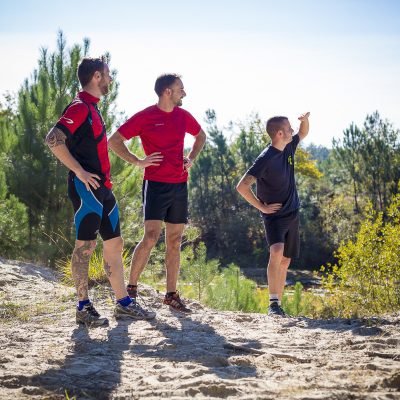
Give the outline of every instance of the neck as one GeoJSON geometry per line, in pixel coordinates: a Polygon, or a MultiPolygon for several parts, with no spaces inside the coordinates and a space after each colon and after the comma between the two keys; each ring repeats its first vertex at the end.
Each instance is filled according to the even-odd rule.
{"type": "Polygon", "coordinates": [[[168,99],[159,98],[159,100],[157,104],[158,108],[165,112],[172,112],[175,107],[168,99]]]}
{"type": "Polygon", "coordinates": [[[89,85],[87,85],[81,89],[86,92],[95,97],[100,99],[102,95],[99,89],[97,88],[95,88],[89,85]]]}
{"type": "Polygon", "coordinates": [[[286,146],[286,143],[280,140],[272,140],[271,145],[277,149],[281,151],[283,151],[286,146]]]}

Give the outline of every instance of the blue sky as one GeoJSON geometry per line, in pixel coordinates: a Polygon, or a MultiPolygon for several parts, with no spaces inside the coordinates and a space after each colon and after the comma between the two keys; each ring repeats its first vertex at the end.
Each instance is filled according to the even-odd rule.
{"type": "Polygon", "coordinates": [[[206,108],[215,108],[221,126],[233,121],[245,120],[251,112],[258,112],[263,120],[277,114],[287,115],[296,127],[296,116],[305,111],[311,111],[311,128],[308,141],[329,146],[333,137],[339,138],[352,121],[361,124],[367,114],[377,110],[400,128],[400,16],[400,1],[343,0],[329,1],[224,1],[155,1],[149,2],[129,1],[65,2],[0,0],[0,49],[2,56],[0,80],[0,94],[6,91],[15,92],[36,66],[40,46],[54,50],[58,30],[63,29],[68,44],[81,43],[84,36],[91,39],[91,56],[110,51],[112,58],[111,67],[118,70],[120,89],[118,108],[129,115],[157,101],[152,87],[156,76],[162,72],[173,71],[182,73],[187,95],[183,105],[202,123],[206,108]]]}

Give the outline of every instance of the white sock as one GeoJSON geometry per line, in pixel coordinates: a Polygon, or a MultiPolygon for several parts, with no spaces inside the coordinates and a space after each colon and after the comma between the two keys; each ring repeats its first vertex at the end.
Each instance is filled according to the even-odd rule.
{"type": "Polygon", "coordinates": [[[270,294],[269,297],[270,304],[274,302],[278,302],[276,303],[280,304],[280,302],[277,294],[270,294]]]}

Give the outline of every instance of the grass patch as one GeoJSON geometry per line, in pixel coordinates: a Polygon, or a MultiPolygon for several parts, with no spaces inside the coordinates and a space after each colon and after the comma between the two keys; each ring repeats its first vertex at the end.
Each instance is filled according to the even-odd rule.
{"type": "Polygon", "coordinates": [[[24,322],[28,322],[34,318],[43,316],[47,317],[51,314],[59,314],[65,311],[70,307],[65,303],[58,302],[54,303],[48,303],[42,302],[33,304],[31,303],[23,304],[10,301],[2,301],[0,304],[0,321],[4,323],[5,322],[12,322],[17,321],[24,322]]]}

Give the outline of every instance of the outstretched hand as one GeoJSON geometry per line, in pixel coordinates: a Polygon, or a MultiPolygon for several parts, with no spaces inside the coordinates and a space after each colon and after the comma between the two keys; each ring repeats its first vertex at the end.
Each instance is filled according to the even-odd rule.
{"type": "Polygon", "coordinates": [[[310,114],[310,112],[307,112],[303,114],[298,117],[298,118],[300,121],[304,121],[307,120],[310,114]]]}
{"type": "Polygon", "coordinates": [[[147,156],[143,159],[138,161],[138,165],[143,168],[145,168],[151,166],[159,166],[161,161],[163,160],[163,155],[160,153],[162,152],[155,152],[147,156]]]}

